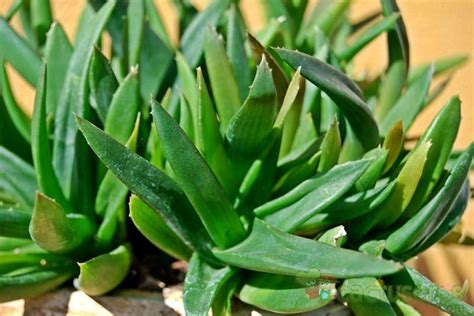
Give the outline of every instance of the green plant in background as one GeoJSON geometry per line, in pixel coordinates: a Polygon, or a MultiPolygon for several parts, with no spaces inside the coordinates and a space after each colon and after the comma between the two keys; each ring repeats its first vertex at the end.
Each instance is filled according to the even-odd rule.
{"type": "Polygon", "coordinates": [[[124,209],[129,190],[133,193],[127,203],[132,222],[153,244],[177,259],[190,260],[184,287],[184,307],[190,315],[206,315],[211,308],[216,315],[230,313],[232,296],[256,307],[275,312],[292,313],[321,309],[342,313],[348,309],[357,315],[417,315],[405,301],[408,295],[456,315],[472,315],[473,308],[402,263],[447,236],[460,220],[470,195],[467,177],[474,149],[472,144],[454,160],[451,151],[460,123],[460,101],[456,96],[450,99],[412,149],[405,147],[405,134],[419,113],[445,89],[446,80],[430,90],[431,79],[462,64],[464,57],[449,58],[424,67],[410,68],[406,31],[394,0],[381,0],[382,11],[354,24],[347,17],[350,1],[321,1],[311,10],[305,1],[263,1],[270,21],[256,37],[247,34],[239,8],[229,0],[215,1],[199,13],[186,1],[176,1],[182,30],[176,53],[151,1],[114,2],[90,1],[82,17],[74,49],[55,23],[46,37],[37,32],[50,28],[37,26],[48,16],[35,17],[34,2],[18,7],[28,36],[28,42],[17,36],[3,19],[0,30],[16,47],[0,40],[0,50],[7,61],[32,84],[38,80],[34,115],[31,124],[14,103],[5,74],[2,79],[2,95],[11,118],[12,136],[31,142],[33,167],[28,164],[28,150],[2,140],[1,187],[3,252],[5,264],[0,278],[1,300],[7,300],[14,287],[29,290],[17,296],[33,295],[47,290],[77,274],[75,261],[82,261],[77,285],[90,294],[102,294],[125,276],[130,260],[129,248],[124,245],[124,209]],[[382,33],[387,33],[389,57],[387,70],[377,78],[354,78],[351,61],[361,49],[382,33]],[[110,61],[93,46],[105,26],[113,41],[110,61]],[[84,138],[109,171],[88,152],[84,138]],[[38,51],[43,53],[47,64],[42,67],[38,51]],[[48,146],[52,135],[52,156],[48,146]]]}

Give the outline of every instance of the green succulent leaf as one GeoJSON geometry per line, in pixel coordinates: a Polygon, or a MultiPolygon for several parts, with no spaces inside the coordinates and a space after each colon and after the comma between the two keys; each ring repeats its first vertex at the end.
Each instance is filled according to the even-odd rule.
{"type": "Polygon", "coordinates": [[[371,314],[378,315],[390,315],[394,316],[397,315],[391,306],[390,302],[386,295],[382,286],[376,278],[370,277],[351,279],[345,280],[340,290],[343,300],[347,302],[349,307],[355,316],[359,316],[371,314]]]}
{"type": "MultiPolygon", "coordinates": [[[[391,65],[395,62],[399,61],[403,61],[405,66],[405,75],[407,74],[409,67],[410,62],[409,49],[409,43],[407,34],[404,22],[401,16],[397,20],[394,30],[388,32],[387,36],[389,53],[389,64],[391,65]]],[[[400,11],[396,2],[396,0],[381,0],[382,7],[384,16],[388,17],[395,13],[399,13],[400,11]]]]}
{"type": "Polygon", "coordinates": [[[238,290],[237,296],[243,302],[270,312],[287,314],[292,313],[301,313],[314,310],[326,305],[331,302],[335,293],[334,285],[326,281],[315,278],[292,277],[288,276],[266,273],[252,272],[245,277],[244,282],[238,290]]]}
{"type": "Polygon", "coordinates": [[[19,251],[15,252],[6,252],[0,253],[0,274],[4,275],[9,274],[17,273],[23,269],[42,269],[54,267],[66,263],[71,262],[67,257],[60,255],[48,253],[43,253],[36,251],[36,253],[30,253],[19,251]]]}
{"type": "Polygon", "coordinates": [[[192,115],[192,120],[195,122],[197,119],[197,109],[196,111],[198,100],[198,91],[196,88],[197,84],[195,75],[194,75],[193,71],[184,57],[181,53],[177,52],[176,55],[176,61],[179,78],[181,85],[181,92],[190,104],[190,108],[192,115]]]}
{"type": "Polygon", "coordinates": [[[382,136],[386,136],[389,130],[396,122],[401,120],[403,123],[404,132],[406,132],[411,126],[418,114],[420,113],[424,106],[433,74],[433,67],[431,67],[426,71],[409,86],[404,93],[393,106],[381,122],[380,127],[380,132],[382,136]]]}
{"type": "Polygon", "coordinates": [[[377,146],[379,142],[379,137],[377,125],[362,97],[359,87],[341,72],[335,68],[329,65],[324,63],[313,57],[299,52],[282,49],[277,49],[277,51],[284,60],[294,69],[301,67],[301,74],[327,94],[336,104],[348,120],[362,145],[365,150],[369,150],[377,146]]]}
{"type": "Polygon", "coordinates": [[[181,38],[180,45],[181,50],[186,59],[192,67],[197,66],[202,56],[205,39],[208,27],[215,27],[231,2],[230,0],[223,0],[221,1],[215,1],[204,10],[197,14],[186,29],[181,38]]]}
{"type": "Polygon", "coordinates": [[[404,62],[400,60],[391,64],[385,74],[381,81],[378,91],[378,98],[376,106],[374,112],[375,117],[379,123],[384,121],[385,118],[390,111],[399,99],[405,84],[405,80],[406,74],[404,62]]]}
{"type": "Polygon", "coordinates": [[[227,56],[224,44],[219,35],[215,29],[209,28],[206,34],[204,46],[204,53],[211,86],[214,95],[215,103],[221,122],[221,127],[225,130],[235,113],[239,110],[241,102],[239,93],[239,89],[236,81],[233,68],[228,56],[227,56]]]}
{"type": "Polygon", "coordinates": [[[316,241],[288,234],[273,228],[258,218],[254,222],[249,236],[241,243],[231,248],[224,250],[213,250],[216,257],[231,265],[256,271],[306,278],[319,278],[320,276],[338,278],[344,278],[370,276],[378,276],[395,273],[402,267],[396,263],[372,257],[354,251],[339,248],[316,241]],[[351,262],[350,266],[346,262],[351,262]]]}
{"type": "Polygon", "coordinates": [[[448,102],[437,115],[419,140],[416,146],[421,146],[425,141],[433,143],[428,152],[424,169],[415,193],[405,213],[404,218],[408,218],[415,214],[421,207],[427,199],[438,182],[444,170],[444,167],[448,159],[456,138],[459,128],[461,120],[461,105],[458,96],[451,98],[448,102]]]}
{"type": "Polygon", "coordinates": [[[298,229],[298,227],[319,212],[328,207],[338,199],[352,187],[356,181],[369,166],[370,161],[364,160],[336,166],[324,174],[319,174],[305,181],[291,191],[279,198],[259,207],[254,211],[257,216],[264,218],[264,220],[273,226],[285,232],[291,232],[298,229]]]}
{"type": "Polygon", "coordinates": [[[272,71],[272,74],[277,96],[277,104],[278,108],[282,105],[289,83],[284,71],[276,60],[270,52],[254,37],[249,33],[247,34],[249,41],[254,57],[257,63],[264,55],[269,67],[272,71]]]}
{"type": "Polygon", "coordinates": [[[6,70],[6,65],[2,62],[0,73],[1,93],[5,102],[6,108],[10,117],[16,128],[26,141],[29,142],[31,141],[31,133],[30,131],[31,127],[31,123],[30,119],[23,111],[19,106],[12,92],[6,70]]]}
{"type": "Polygon", "coordinates": [[[321,144],[321,156],[317,171],[320,172],[324,172],[330,169],[335,165],[336,165],[339,157],[339,153],[341,149],[341,137],[339,129],[339,125],[337,119],[334,119],[321,144]]]}
{"type": "Polygon", "coordinates": [[[240,110],[233,116],[228,125],[226,132],[226,138],[229,144],[229,152],[248,158],[252,158],[259,154],[265,145],[272,131],[277,109],[276,100],[276,92],[269,66],[264,57],[257,69],[254,81],[250,89],[249,95],[240,110]]]}
{"type": "Polygon", "coordinates": [[[212,260],[214,256],[210,253],[211,241],[199,218],[182,190],[175,181],[140,157],[87,121],[77,118],[78,125],[90,146],[102,161],[130,190],[162,216],[167,225],[189,246],[207,259],[212,260]]]}
{"type": "Polygon", "coordinates": [[[368,190],[372,188],[376,183],[379,178],[386,161],[387,155],[387,151],[383,148],[378,147],[373,149],[365,154],[362,159],[372,159],[372,160],[369,166],[366,170],[354,184],[355,190],[360,192],[368,190]]]}
{"type": "Polygon", "coordinates": [[[175,174],[177,181],[183,189],[190,201],[196,210],[214,242],[220,247],[225,248],[233,245],[239,242],[245,238],[246,233],[231,203],[221,185],[207,163],[171,116],[158,104],[152,101],[152,107],[155,124],[162,143],[163,150],[175,174]],[[193,178],[193,182],[188,180],[193,178]]]}
{"type": "Polygon", "coordinates": [[[5,190],[14,196],[16,201],[22,209],[29,211],[33,210],[34,200],[34,194],[31,193],[36,191],[37,187],[35,171],[32,166],[24,161],[19,157],[5,148],[0,146],[0,189],[5,190]]]}
{"type": "Polygon", "coordinates": [[[174,53],[166,44],[151,28],[146,22],[145,24],[143,34],[143,43],[147,43],[141,49],[139,74],[141,95],[143,99],[148,99],[150,95],[156,95],[163,87],[168,72],[173,63],[174,53]]]}
{"type": "Polygon", "coordinates": [[[137,65],[140,61],[140,55],[142,46],[144,25],[145,11],[145,7],[144,0],[137,0],[129,2],[127,9],[127,37],[128,51],[127,55],[128,59],[128,66],[131,67],[137,65]]]}
{"type": "Polygon", "coordinates": [[[129,245],[122,245],[108,253],[102,254],[87,261],[79,264],[80,272],[75,284],[79,289],[89,295],[101,295],[110,291],[119,285],[125,278],[128,274],[132,259],[132,253],[129,245]]]}
{"type": "MultiPolygon", "coordinates": [[[[94,13],[91,19],[78,36],[78,40],[73,53],[71,57],[63,89],[59,101],[55,118],[55,127],[53,153],[53,165],[62,189],[65,195],[69,197],[73,191],[74,171],[75,165],[80,165],[79,161],[80,157],[76,151],[81,146],[76,146],[77,136],[77,128],[74,123],[74,113],[81,116],[86,113],[87,103],[87,83],[89,66],[94,50],[93,46],[99,39],[102,31],[111,15],[116,2],[113,0],[108,2],[96,13],[94,13]]],[[[85,178],[87,174],[88,168],[81,171],[85,178]]]]}
{"type": "Polygon", "coordinates": [[[205,261],[197,254],[193,254],[190,261],[184,284],[183,303],[187,315],[207,315],[218,292],[225,284],[237,271],[236,269],[226,266],[227,267],[216,267],[209,264],[205,261]]]}
{"type": "Polygon", "coordinates": [[[443,58],[436,60],[432,63],[426,64],[417,66],[410,69],[408,81],[411,82],[418,77],[428,69],[430,68],[433,63],[434,67],[434,76],[437,76],[453,70],[459,67],[465,63],[469,60],[469,56],[464,54],[458,54],[460,55],[455,55],[443,58]]]}
{"type": "MultiPolygon", "coordinates": [[[[96,240],[100,246],[104,247],[111,244],[116,233],[120,231],[120,227],[116,226],[120,225],[120,214],[124,218],[126,200],[128,193],[128,189],[111,171],[107,171],[97,193],[95,204],[96,208],[96,212],[104,217],[96,235],[96,240]]],[[[125,145],[132,151],[136,150],[140,124],[140,115],[137,116],[134,128],[125,145]]],[[[121,230],[125,230],[124,226],[121,230]]],[[[120,238],[115,238],[116,240],[120,238]]]]}
{"type": "Polygon", "coordinates": [[[430,201],[415,215],[408,221],[389,236],[386,242],[386,247],[392,254],[396,255],[408,250],[413,247],[421,241],[428,235],[437,230],[446,217],[451,205],[462,190],[465,180],[469,173],[469,168],[472,158],[471,152],[465,151],[460,157],[451,170],[449,175],[442,187],[430,201]]]}
{"type": "Polygon", "coordinates": [[[8,237],[29,239],[30,237],[28,229],[29,223],[31,218],[31,214],[12,208],[13,207],[6,208],[0,207],[0,222],[2,223],[2,227],[0,230],[0,235],[4,237],[8,237]]]}
{"type": "Polygon", "coordinates": [[[391,193],[395,186],[395,182],[391,182],[389,185],[376,187],[367,191],[354,194],[339,200],[330,206],[309,219],[298,228],[297,233],[310,234],[319,229],[341,224],[357,218],[368,213],[373,210],[383,202],[391,193]]]}
{"type": "Polygon", "coordinates": [[[436,230],[426,235],[423,241],[422,241],[411,250],[403,254],[403,258],[410,258],[415,256],[427,249],[436,243],[442,240],[447,237],[452,230],[459,224],[463,215],[466,210],[467,205],[471,196],[470,186],[468,180],[466,180],[462,189],[462,190],[446,211],[447,215],[445,219],[439,226],[436,230]]]}
{"type": "Polygon", "coordinates": [[[47,113],[56,113],[56,109],[64,84],[69,63],[73,50],[71,45],[64,30],[60,24],[55,22],[48,31],[44,51],[44,57],[48,65],[47,72],[47,113]]]}
{"type": "Polygon", "coordinates": [[[125,143],[133,131],[138,112],[140,108],[139,89],[138,74],[136,69],[132,69],[131,71],[120,85],[113,96],[107,114],[104,126],[104,131],[113,137],[118,141],[122,143],[125,143]],[[125,112],[124,109],[128,109],[125,112]]]}
{"type": "Polygon", "coordinates": [[[394,164],[397,160],[399,156],[403,146],[404,136],[403,129],[403,125],[402,121],[398,121],[391,127],[387,134],[384,141],[383,146],[387,151],[387,158],[386,158],[382,173],[386,173],[394,164]]]}
{"type": "Polygon", "coordinates": [[[51,162],[51,153],[49,143],[49,134],[47,125],[46,102],[47,89],[46,85],[47,79],[47,66],[44,64],[41,71],[37,87],[37,92],[35,99],[34,111],[32,121],[32,154],[38,186],[41,192],[54,199],[69,213],[73,211],[73,208],[61,189],[58,178],[51,162]]]}
{"type": "Polygon", "coordinates": [[[250,67],[249,64],[245,46],[245,37],[244,33],[245,27],[241,13],[238,6],[232,4],[228,13],[226,51],[233,68],[233,74],[239,74],[235,76],[239,90],[240,99],[241,101],[245,100],[248,94],[251,81],[250,67]]]}
{"type": "Polygon", "coordinates": [[[61,253],[65,253],[70,252],[76,249],[90,238],[96,229],[94,224],[91,220],[80,214],[66,214],[63,208],[52,199],[37,191],[35,204],[29,227],[29,232],[31,237],[36,244],[42,248],[50,252],[61,253]]]}
{"type": "Polygon", "coordinates": [[[394,13],[373,25],[362,34],[348,47],[336,55],[343,61],[349,61],[355,56],[367,45],[371,42],[381,34],[390,30],[394,28],[400,15],[396,13],[394,13]]]}
{"type": "Polygon", "coordinates": [[[29,43],[17,34],[3,17],[0,17],[0,37],[3,41],[0,41],[0,53],[18,72],[30,85],[35,85],[38,78],[42,62],[39,55],[29,43]]]}
{"type": "Polygon", "coordinates": [[[389,277],[385,280],[388,284],[397,286],[401,290],[400,294],[414,298],[432,305],[450,314],[462,316],[472,315],[474,312],[474,308],[468,304],[462,301],[447,291],[439,287],[415,270],[409,267],[405,266],[405,269],[399,273],[389,277]]]}
{"type": "Polygon", "coordinates": [[[365,215],[349,227],[349,232],[352,237],[356,239],[363,237],[368,232],[375,227],[381,229],[389,226],[396,222],[406,209],[415,192],[425,164],[427,153],[432,143],[427,142],[420,146],[416,150],[407,161],[399,173],[395,181],[395,187],[388,197],[375,209],[371,212],[365,215]]]}
{"type": "Polygon", "coordinates": [[[46,39],[47,33],[53,21],[51,9],[51,5],[49,0],[31,0],[30,2],[31,22],[35,37],[37,43],[42,46],[46,39]]]}
{"type": "Polygon", "coordinates": [[[191,256],[192,251],[167,225],[158,213],[150,207],[138,197],[134,195],[132,195],[129,202],[130,216],[134,224],[143,235],[151,242],[160,249],[174,257],[181,260],[189,260],[191,256]]]}
{"type": "Polygon", "coordinates": [[[113,96],[119,85],[109,62],[99,49],[95,48],[93,53],[89,70],[89,80],[90,96],[89,98],[91,105],[95,110],[102,123],[105,123],[107,115],[113,96]]]}
{"type": "Polygon", "coordinates": [[[184,132],[191,141],[191,142],[195,143],[195,130],[194,126],[195,124],[195,120],[193,120],[193,115],[191,111],[191,107],[189,103],[183,94],[181,94],[180,97],[180,110],[179,125],[184,132]]]}
{"type": "Polygon", "coordinates": [[[70,279],[76,272],[77,268],[70,262],[65,262],[63,265],[56,267],[37,269],[28,273],[29,272],[10,275],[4,275],[0,276],[0,302],[6,302],[22,298],[26,298],[36,296],[52,290],[70,279]]]}

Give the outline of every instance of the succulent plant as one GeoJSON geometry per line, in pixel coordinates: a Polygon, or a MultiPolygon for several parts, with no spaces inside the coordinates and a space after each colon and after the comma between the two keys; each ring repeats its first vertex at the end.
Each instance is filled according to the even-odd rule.
{"type": "MultiPolygon", "coordinates": [[[[46,62],[42,67],[37,52],[0,19],[0,34],[6,35],[22,54],[15,54],[9,45],[0,45],[4,58],[33,84],[39,77],[32,127],[13,102],[5,74],[2,79],[2,92],[15,129],[10,133],[31,140],[33,167],[28,164],[28,153],[15,143],[0,158],[11,166],[0,171],[1,201],[9,208],[1,213],[5,270],[0,278],[0,296],[4,301],[16,286],[19,296],[33,295],[50,289],[77,274],[74,262],[89,259],[81,266],[78,286],[91,294],[105,293],[103,283],[124,278],[128,265],[117,265],[117,256],[129,263],[131,252],[124,244],[124,202],[132,191],[127,207],[133,224],[156,246],[177,259],[190,261],[184,285],[184,305],[188,315],[229,314],[233,295],[255,307],[279,313],[295,313],[315,310],[345,314],[417,315],[405,298],[412,297],[456,315],[471,315],[474,309],[455,295],[444,290],[404,263],[448,235],[459,222],[470,196],[468,179],[474,144],[458,155],[451,154],[460,123],[460,99],[452,96],[411,149],[404,136],[419,113],[446,88],[446,80],[430,90],[432,77],[451,71],[466,59],[458,56],[410,69],[408,40],[402,18],[394,0],[381,0],[382,10],[354,24],[346,16],[351,1],[321,1],[310,13],[307,1],[262,0],[270,21],[257,37],[247,33],[239,8],[229,0],[215,1],[199,13],[186,1],[177,1],[182,35],[176,52],[151,1],[112,2],[91,1],[84,14],[74,50],[60,35],[32,36],[30,42],[44,50],[46,62]],[[387,32],[389,61],[386,71],[376,78],[361,78],[352,73],[352,60],[368,43],[387,32]],[[112,38],[112,52],[110,61],[93,46],[105,26],[112,38]],[[47,278],[41,263],[58,262],[59,277],[48,283],[30,275],[38,273],[47,278]],[[84,139],[107,169],[87,150],[84,139]],[[53,238],[58,236],[71,236],[65,244],[53,238]],[[54,134],[52,159],[49,147],[49,136],[54,134]],[[67,274],[61,270],[66,261],[71,269],[67,274]],[[36,186],[40,192],[33,199],[36,186]]],[[[34,26],[32,34],[45,29],[34,26]]],[[[37,13],[19,6],[32,16],[37,13]]]]}

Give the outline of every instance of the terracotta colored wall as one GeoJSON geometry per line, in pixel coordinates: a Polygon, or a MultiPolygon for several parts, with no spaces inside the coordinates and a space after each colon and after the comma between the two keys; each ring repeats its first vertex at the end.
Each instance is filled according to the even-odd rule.
{"type": "MultiPolygon", "coordinates": [[[[468,53],[472,56],[474,52],[474,0],[398,0],[408,31],[411,42],[411,54],[413,64],[428,62],[434,59],[456,53],[468,53]]],[[[429,250],[412,263],[429,275],[432,279],[446,288],[461,284],[465,278],[474,285],[474,275],[471,263],[474,258],[474,248],[452,247],[448,249],[440,245],[429,250]]],[[[458,93],[463,102],[462,109],[463,120],[455,147],[459,149],[466,147],[474,138],[473,90],[474,86],[474,63],[471,61],[454,76],[447,89],[434,105],[422,114],[411,131],[411,135],[419,135],[429,123],[435,114],[451,95],[458,93]]],[[[72,38],[84,0],[52,0],[55,17],[65,28],[68,35],[72,38]]],[[[356,61],[358,70],[373,73],[383,68],[386,62],[385,38],[380,38],[364,50],[356,61]]],[[[252,32],[258,30],[264,23],[258,0],[242,0],[241,5],[247,22],[252,32]]],[[[15,92],[26,111],[31,112],[31,108],[34,92],[11,72],[15,77],[14,84],[16,88],[15,92]]],[[[171,0],[155,0],[161,11],[168,29],[173,30],[176,23],[176,17],[171,6],[171,0]]],[[[379,0],[354,0],[353,18],[360,17],[379,6],[379,0]]],[[[474,236],[474,208],[471,203],[465,220],[468,232],[474,236]]],[[[0,13],[4,13],[13,0],[0,0],[0,13]]],[[[205,7],[209,0],[194,0],[199,9],[205,7]]],[[[469,302],[474,303],[474,289],[469,292],[469,302]]],[[[425,314],[434,315],[426,309],[425,314]]]]}

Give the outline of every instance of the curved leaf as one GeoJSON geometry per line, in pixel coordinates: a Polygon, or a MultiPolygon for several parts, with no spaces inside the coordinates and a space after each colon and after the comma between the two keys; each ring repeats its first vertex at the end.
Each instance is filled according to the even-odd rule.
{"type": "Polygon", "coordinates": [[[78,288],[89,295],[102,295],[112,290],[122,282],[128,274],[132,259],[132,254],[129,245],[122,245],[108,253],[100,255],[83,263],[79,263],[80,273],[78,278],[75,283],[78,288]]]}
{"type": "Polygon", "coordinates": [[[257,218],[254,222],[250,235],[241,243],[231,248],[224,250],[214,250],[214,254],[223,261],[235,266],[256,271],[306,278],[319,278],[320,276],[338,278],[344,278],[370,276],[380,276],[394,273],[400,270],[401,266],[397,263],[376,258],[355,251],[343,249],[312,240],[285,233],[274,228],[257,218]]]}
{"type": "Polygon", "coordinates": [[[282,58],[294,69],[301,67],[301,75],[316,85],[330,97],[341,110],[351,125],[359,140],[362,144],[365,150],[369,150],[375,147],[379,144],[379,135],[377,125],[370,111],[362,98],[362,94],[358,86],[336,68],[324,63],[313,57],[299,52],[282,49],[276,49],[282,58]]]}

